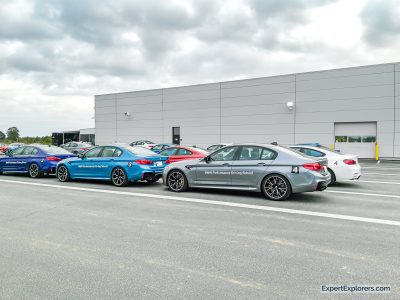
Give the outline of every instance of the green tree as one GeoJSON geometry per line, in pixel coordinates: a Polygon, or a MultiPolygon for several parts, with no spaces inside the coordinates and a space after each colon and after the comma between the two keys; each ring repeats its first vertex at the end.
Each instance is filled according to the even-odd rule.
{"type": "Polygon", "coordinates": [[[1,130],[0,133],[0,140],[5,140],[6,136],[1,130]]]}
{"type": "Polygon", "coordinates": [[[20,137],[19,133],[19,129],[16,127],[10,127],[7,131],[7,139],[11,140],[12,141],[18,141],[19,137],[20,137]]]}

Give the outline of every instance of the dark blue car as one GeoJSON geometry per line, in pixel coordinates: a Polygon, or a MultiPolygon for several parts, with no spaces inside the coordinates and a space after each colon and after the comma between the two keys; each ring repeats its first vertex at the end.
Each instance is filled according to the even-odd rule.
{"type": "Polygon", "coordinates": [[[118,144],[95,147],[82,154],[77,157],[64,160],[57,165],[57,176],[60,181],[64,182],[75,179],[93,179],[111,181],[117,186],[124,186],[131,182],[142,180],[149,182],[157,182],[161,177],[166,163],[167,157],[155,153],[147,148],[118,144]]]}
{"type": "Polygon", "coordinates": [[[11,151],[7,151],[5,156],[0,156],[0,174],[5,173],[26,173],[33,178],[38,178],[45,174],[55,174],[57,164],[63,159],[75,156],[69,152],[59,147],[42,145],[22,146],[11,151]]]}

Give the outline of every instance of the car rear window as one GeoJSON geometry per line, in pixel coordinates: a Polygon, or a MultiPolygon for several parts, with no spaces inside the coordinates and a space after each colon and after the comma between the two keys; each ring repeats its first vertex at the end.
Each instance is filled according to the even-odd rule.
{"type": "Polygon", "coordinates": [[[187,148],[193,151],[195,151],[205,154],[209,154],[209,151],[206,150],[201,148],[195,147],[189,147],[187,148]]]}
{"type": "Polygon", "coordinates": [[[159,156],[159,155],[152,151],[146,148],[142,147],[129,146],[124,148],[133,154],[141,156],[159,156]]]}
{"type": "Polygon", "coordinates": [[[50,146],[51,147],[43,146],[39,146],[39,148],[46,152],[48,154],[54,155],[59,154],[71,154],[70,152],[62,148],[58,147],[50,146]]]}

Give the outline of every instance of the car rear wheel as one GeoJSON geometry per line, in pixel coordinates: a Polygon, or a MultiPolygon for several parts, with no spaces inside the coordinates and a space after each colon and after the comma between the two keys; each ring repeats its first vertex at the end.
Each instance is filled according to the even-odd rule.
{"type": "Polygon", "coordinates": [[[289,181],[284,177],[278,174],[273,174],[266,176],[262,183],[262,191],[265,197],[268,199],[276,201],[281,201],[287,199],[291,194],[291,187],[289,181]]]}
{"type": "Polygon", "coordinates": [[[167,184],[170,190],[174,191],[175,192],[182,192],[187,190],[188,188],[188,183],[186,177],[182,171],[176,170],[172,170],[168,175],[167,180],[167,184]]]}
{"type": "Polygon", "coordinates": [[[38,178],[42,176],[43,175],[40,171],[40,170],[39,166],[35,163],[32,163],[29,167],[28,172],[30,177],[33,178],[38,178]]]}
{"type": "Polygon", "coordinates": [[[329,185],[333,185],[336,181],[336,177],[334,173],[331,169],[328,169],[329,172],[331,176],[331,180],[329,184],[329,185]]]}
{"type": "Polygon", "coordinates": [[[112,181],[114,185],[120,187],[128,185],[128,179],[125,171],[121,168],[115,168],[112,172],[112,181]]]}
{"type": "Polygon", "coordinates": [[[61,165],[57,170],[57,178],[62,182],[66,182],[70,180],[70,175],[68,169],[63,165],[61,165]]]}

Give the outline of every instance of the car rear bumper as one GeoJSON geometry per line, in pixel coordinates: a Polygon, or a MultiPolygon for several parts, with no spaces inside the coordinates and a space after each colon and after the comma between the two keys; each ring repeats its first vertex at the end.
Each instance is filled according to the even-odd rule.
{"type": "Polygon", "coordinates": [[[304,173],[305,178],[304,182],[302,184],[292,185],[292,189],[293,193],[305,192],[322,191],[326,189],[330,183],[331,181],[331,176],[328,172],[324,173],[314,172],[315,171],[310,171],[305,174],[304,173]]]}
{"type": "Polygon", "coordinates": [[[356,164],[358,165],[349,165],[337,170],[335,174],[336,176],[336,181],[356,180],[360,178],[362,174],[361,173],[361,169],[360,165],[356,164]]]}
{"type": "Polygon", "coordinates": [[[151,179],[156,177],[161,178],[163,173],[164,167],[145,166],[141,166],[143,167],[137,168],[127,169],[128,176],[128,180],[130,181],[147,180],[147,179],[151,180],[151,179]]]}

